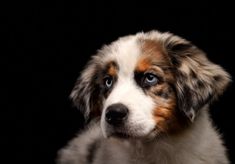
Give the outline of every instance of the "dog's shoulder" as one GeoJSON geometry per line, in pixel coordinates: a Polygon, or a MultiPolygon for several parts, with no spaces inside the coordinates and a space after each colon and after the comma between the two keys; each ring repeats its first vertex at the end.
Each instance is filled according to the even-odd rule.
{"type": "Polygon", "coordinates": [[[93,121],[81,132],[74,138],[62,149],[58,152],[58,156],[57,161],[58,164],[86,164],[90,163],[105,164],[110,164],[108,163],[116,164],[120,163],[120,159],[122,162],[122,164],[126,164],[129,163],[129,150],[130,146],[129,142],[117,139],[118,138],[110,138],[108,139],[103,137],[100,126],[100,122],[98,121],[93,121]]]}
{"type": "Polygon", "coordinates": [[[70,141],[65,147],[58,152],[58,156],[57,163],[62,164],[78,164],[76,163],[82,164],[87,163],[92,156],[93,154],[94,156],[95,152],[99,145],[97,144],[101,144],[103,139],[103,137],[101,133],[101,128],[100,130],[99,122],[95,122],[93,121],[81,132],[79,132],[77,136],[70,141]]]}

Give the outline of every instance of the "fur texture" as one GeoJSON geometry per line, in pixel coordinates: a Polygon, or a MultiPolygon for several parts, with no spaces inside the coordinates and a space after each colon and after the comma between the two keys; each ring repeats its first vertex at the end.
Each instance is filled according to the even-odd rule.
{"type": "Polygon", "coordinates": [[[227,154],[220,136],[213,126],[208,113],[208,104],[221,95],[230,81],[230,75],[219,66],[209,61],[204,52],[189,42],[181,38],[170,33],[161,33],[157,31],[152,31],[147,33],[138,33],[134,35],[123,37],[112,43],[108,46],[104,46],[90,61],[78,79],[72,92],[71,97],[75,104],[83,113],[88,125],[86,130],[73,140],[63,149],[59,153],[58,164],[86,164],[90,163],[99,164],[136,164],[140,163],[153,164],[228,164],[227,154]]]}

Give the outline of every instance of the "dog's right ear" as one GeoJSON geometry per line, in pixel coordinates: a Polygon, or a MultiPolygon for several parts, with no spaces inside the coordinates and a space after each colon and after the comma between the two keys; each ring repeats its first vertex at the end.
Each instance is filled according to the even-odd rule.
{"type": "Polygon", "coordinates": [[[100,92],[99,94],[100,89],[98,84],[96,83],[98,76],[97,70],[99,70],[97,64],[91,60],[86,67],[77,80],[73,89],[70,95],[71,100],[72,98],[73,103],[79,110],[84,116],[85,122],[87,122],[92,119],[92,118],[97,116],[100,115],[101,108],[102,106],[100,98],[100,92]]]}
{"type": "Polygon", "coordinates": [[[173,66],[173,71],[175,75],[175,79],[174,84],[178,101],[178,106],[180,110],[184,112],[187,117],[192,121],[193,121],[199,110],[206,105],[210,103],[223,93],[226,88],[231,81],[231,76],[223,68],[209,60],[204,52],[191,43],[177,36],[166,33],[165,36],[165,40],[164,44],[167,50],[167,53],[170,58],[171,62],[173,66]]]}

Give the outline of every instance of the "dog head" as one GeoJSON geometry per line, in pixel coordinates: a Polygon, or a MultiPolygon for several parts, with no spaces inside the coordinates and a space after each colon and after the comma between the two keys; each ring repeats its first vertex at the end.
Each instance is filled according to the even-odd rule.
{"type": "Polygon", "coordinates": [[[74,103],[84,114],[85,119],[88,120],[98,116],[101,120],[101,126],[104,136],[111,136],[144,137],[151,134],[168,133],[176,132],[192,122],[197,117],[197,113],[207,104],[221,95],[228,84],[230,80],[230,75],[219,66],[209,61],[204,52],[189,42],[179,37],[169,33],[161,33],[157,31],[153,31],[148,33],[141,33],[121,38],[107,46],[104,46],[90,61],[78,79],[72,92],[71,97],[74,103]]]}

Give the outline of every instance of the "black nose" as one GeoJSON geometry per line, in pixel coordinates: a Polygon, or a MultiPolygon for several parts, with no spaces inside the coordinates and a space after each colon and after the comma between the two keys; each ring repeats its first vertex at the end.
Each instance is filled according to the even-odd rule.
{"type": "Polygon", "coordinates": [[[128,112],[128,108],[124,105],[120,103],[116,103],[118,104],[114,104],[110,106],[106,109],[105,119],[108,123],[112,125],[117,126],[123,123],[127,118],[128,112]]]}

